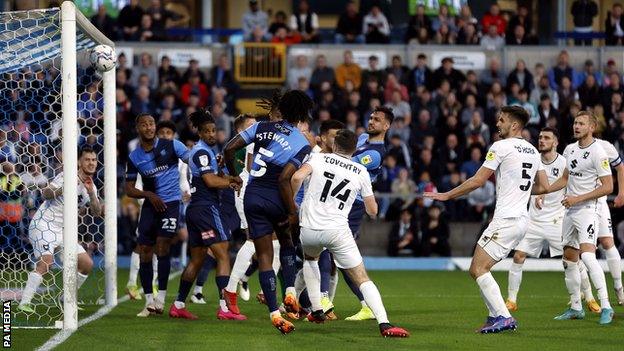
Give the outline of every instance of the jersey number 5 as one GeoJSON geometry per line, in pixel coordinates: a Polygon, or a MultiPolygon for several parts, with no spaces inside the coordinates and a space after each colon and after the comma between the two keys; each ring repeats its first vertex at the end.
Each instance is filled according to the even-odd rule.
{"type": "Polygon", "coordinates": [[[266,169],[267,165],[265,161],[261,159],[263,155],[269,158],[274,156],[274,152],[273,152],[262,147],[260,147],[254,159],[254,163],[260,166],[260,169],[256,170],[251,170],[249,174],[255,177],[261,177],[266,173],[266,169]]]}
{"type": "Polygon", "coordinates": [[[533,165],[530,163],[523,163],[522,166],[522,179],[527,179],[527,184],[523,185],[520,185],[519,188],[523,191],[528,191],[531,187],[531,177],[528,172],[528,169],[531,169],[533,165]]]}
{"type": "Polygon", "coordinates": [[[351,181],[344,179],[330,192],[335,174],[328,172],[324,172],[324,176],[329,179],[327,179],[323,188],[320,199],[321,202],[325,202],[329,193],[334,197],[341,201],[339,205],[339,209],[342,210],[344,207],[344,203],[348,198],[350,194],[351,190],[347,189],[343,194],[337,194],[351,181]]]}

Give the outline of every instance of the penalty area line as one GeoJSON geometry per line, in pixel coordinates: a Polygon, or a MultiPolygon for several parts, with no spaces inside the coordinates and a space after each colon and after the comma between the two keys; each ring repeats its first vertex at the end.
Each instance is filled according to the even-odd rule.
{"type": "MultiPolygon", "coordinates": [[[[58,332],[49,339],[45,344],[40,347],[35,350],[37,351],[48,351],[53,349],[58,346],[65,341],[72,335],[81,327],[103,317],[112,311],[115,307],[104,306],[95,313],[79,321],[77,330],[62,330],[58,332]]],[[[118,299],[118,304],[120,304],[129,301],[130,299],[128,295],[124,295],[122,298],[118,299]]],[[[172,280],[180,276],[182,272],[180,271],[170,274],[169,280],[172,280]]]]}

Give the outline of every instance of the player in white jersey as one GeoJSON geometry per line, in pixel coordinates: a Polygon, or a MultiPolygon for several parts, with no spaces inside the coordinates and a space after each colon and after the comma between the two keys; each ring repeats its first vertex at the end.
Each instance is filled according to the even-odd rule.
{"type": "MultiPolygon", "coordinates": [[[[43,275],[47,273],[54,262],[55,251],[63,247],[63,173],[59,173],[42,192],[45,201],[41,204],[30,223],[29,228],[29,239],[34,249],[34,255],[37,262],[34,271],[30,272],[19,306],[20,310],[29,313],[34,313],[34,309],[31,303],[35,293],[43,280],[43,275]]],[[[84,213],[88,208],[93,216],[101,216],[103,211],[92,177],[94,176],[97,168],[97,155],[93,149],[85,147],[79,151],[78,168],[78,203],[79,213],[84,213]]],[[[77,249],[77,290],[85,282],[93,266],[93,260],[79,243],[77,249]]]]}
{"type": "MultiPolygon", "coordinates": [[[[527,256],[539,257],[542,250],[544,241],[548,241],[550,258],[563,255],[563,246],[561,240],[562,224],[565,208],[561,203],[565,193],[563,189],[546,195],[532,196],[529,207],[529,222],[527,231],[515,250],[511,267],[509,271],[508,284],[508,297],[506,301],[507,308],[511,311],[518,311],[517,296],[522,280],[522,268],[527,256]]],[[[550,183],[554,183],[562,175],[566,165],[565,158],[557,153],[559,133],[556,129],[546,127],[540,132],[538,149],[541,154],[541,161],[550,183]]],[[[586,270],[580,266],[584,284],[583,289],[588,307],[592,311],[600,313],[600,307],[593,297],[586,270]]]]}
{"type": "Polygon", "coordinates": [[[604,273],[596,258],[596,237],[599,230],[601,204],[599,198],[610,194],[613,188],[613,184],[608,156],[601,145],[592,136],[597,124],[597,119],[591,112],[581,111],[576,114],[574,122],[574,136],[578,141],[568,145],[563,154],[566,159],[567,166],[561,178],[551,185],[552,190],[559,190],[566,186],[566,194],[562,203],[566,208],[563,224],[563,233],[562,237],[564,247],[563,262],[565,270],[565,283],[571,298],[571,306],[562,314],[556,317],[555,320],[580,319],[584,318],[585,313],[581,304],[581,280],[578,266],[579,257],[585,265],[597,291],[602,310],[599,324],[610,324],[613,317],[613,310],[610,306],[604,273]]]}
{"type": "Polygon", "coordinates": [[[493,219],[480,237],[471,263],[470,274],[476,280],[489,313],[485,324],[479,331],[483,333],[494,333],[518,328],[516,322],[507,309],[499,288],[490,271],[493,266],[508,255],[521,239],[527,229],[528,221],[527,207],[531,193],[540,194],[549,191],[548,179],[542,167],[539,152],[520,136],[529,116],[523,108],[516,106],[504,106],[499,113],[496,124],[501,140],[494,143],[487,153],[485,162],[475,175],[447,193],[425,193],[424,196],[436,200],[445,201],[453,199],[468,193],[480,187],[496,172],[496,206],[493,219]]]}
{"type": "Polygon", "coordinates": [[[320,323],[326,319],[321,302],[320,285],[320,274],[317,259],[326,247],[333,255],[337,266],[343,269],[360,288],[368,305],[373,311],[378,322],[382,336],[391,337],[406,337],[410,334],[403,329],[390,324],[378,289],[368,277],[360,254],[348,224],[348,216],[356,196],[361,193],[367,213],[372,216],[377,215],[377,204],[374,197],[370,177],[365,167],[352,161],[351,157],[356,148],[357,138],[354,133],[346,129],[340,129],[334,140],[333,153],[313,153],[305,164],[292,176],[291,183],[294,193],[298,192],[304,180],[309,177],[305,192],[304,199],[299,212],[301,231],[300,239],[304,250],[305,259],[303,268],[304,276],[313,312],[308,315],[308,320],[320,323]]]}
{"type": "MultiPolygon", "coordinates": [[[[600,218],[598,234],[598,242],[602,247],[605,253],[608,267],[614,283],[614,288],[619,305],[624,305],[624,289],[622,285],[622,276],[621,257],[618,250],[615,245],[614,241],[611,217],[609,207],[607,203],[607,195],[598,199],[601,204],[600,218]]],[[[611,167],[616,170],[618,183],[618,194],[614,202],[615,207],[621,207],[624,203],[624,165],[618,152],[614,145],[607,141],[596,138],[596,142],[602,146],[606,153],[611,167]]]]}

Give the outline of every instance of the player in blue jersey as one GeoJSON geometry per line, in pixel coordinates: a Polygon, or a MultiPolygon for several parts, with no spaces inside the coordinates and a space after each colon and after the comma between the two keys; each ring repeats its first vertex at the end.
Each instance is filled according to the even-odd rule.
{"type": "Polygon", "coordinates": [[[220,306],[217,312],[217,319],[236,320],[245,320],[245,316],[241,315],[236,304],[236,291],[228,293],[225,289],[230,275],[230,260],[228,251],[230,235],[222,223],[220,210],[220,189],[237,188],[242,184],[236,177],[220,174],[216,156],[212,148],[216,143],[216,123],[210,114],[201,108],[189,116],[191,123],[197,128],[200,139],[190,152],[189,159],[191,190],[191,200],[186,213],[187,226],[189,234],[189,244],[191,252],[191,258],[182,275],[177,299],[170,307],[169,316],[175,318],[198,319],[185,308],[185,303],[197,274],[202,267],[207,255],[207,247],[211,250],[217,262],[216,275],[216,282],[220,299],[220,306]]]}
{"type": "Polygon", "coordinates": [[[272,324],[284,334],[294,331],[294,325],[282,317],[278,308],[276,292],[276,277],[272,267],[273,255],[272,232],[276,233],[280,242],[280,258],[286,291],[284,302],[287,312],[298,314],[299,307],[294,286],[296,271],[296,254],[290,229],[298,226],[298,217],[290,182],[292,175],[300,166],[311,150],[309,142],[295,126],[308,118],[314,102],[302,91],[288,91],[281,97],[278,108],[284,120],[265,122],[257,122],[231,140],[224,149],[224,159],[230,174],[235,174],[235,152],[251,143],[254,143],[254,158],[244,199],[244,207],[249,227],[250,236],[254,241],[259,267],[260,282],[270,313],[272,324]]]}
{"type": "Polygon", "coordinates": [[[139,275],[146,299],[145,309],[139,313],[139,317],[146,317],[152,314],[162,314],[171,264],[169,254],[171,240],[176,234],[178,225],[181,194],[179,183],[178,161],[181,159],[187,163],[189,151],[182,143],[176,140],[164,140],[156,137],[156,126],[155,119],[149,114],[139,114],[136,119],[136,126],[139,137],[139,146],[130,153],[126,173],[125,193],[130,197],[145,200],[142,205],[137,231],[140,260],[139,275]],[[158,258],[158,293],[156,299],[151,292],[153,275],[152,257],[154,252],[158,258]],[[143,182],[143,190],[136,189],[135,184],[139,173],[143,182]]]}
{"type": "MultiPolygon", "coordinates": [[[[394,115],[391,108],[383,107],[377,107],[371,114],[367,130],[367,133],[360,135],[355,153],[353,155],[353,161],[362,164],[368,171],[373,185],[382,171],[382,165],[386,150],[384,145],[385,135],[393,121],[394,115]]],[[[362,307],[360,311],[354,315],[345,319],[352,321],[375,319],[375,316],[364,300],[364,298],[357,285],[343,272],[343,276],[352,291],[359,299],[362,307]]],[[[359,235],[359,229],[365,213],[365,207],[362,199],[359,195],[355,201],[349,214],[349,226],[356,239],[359,235]]]]}

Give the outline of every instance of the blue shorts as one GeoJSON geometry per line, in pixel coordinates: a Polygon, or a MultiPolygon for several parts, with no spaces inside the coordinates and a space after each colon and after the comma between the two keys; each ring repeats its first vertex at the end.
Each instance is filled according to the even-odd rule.
{"type": "Polygon", "coordinates": [[[287,212],[282,202],[281,198],[272,198],[260,196],[254,193],[246,192],[244,198],[244,209],[248,224],[250,239],[256,239],[267,235],[271,235],[274,231],[279,231],[288,227],[288,217],[287,212]]]}
{"type": "Polygon", "coordinates": [[[153,246],[156,242],[156,238],[159,237],[173,238],[177,232],[180,213],[180,201],[172,201],[166,203],[166,210],[163,212],[157,212],[148,200],[145,200],[141,209],[137,230],[138,237],[137,242],[140,245],[144,245],[153,246]]]}
{"type": "Polygon", "coordinates": [[[359,229],[361,225],[365,212],[365,207],[364,202],[356,199],[353,204],[348,216],[348,220],[350,229],[353,235],[356,240],[359,236],[359,229]]]}
{"type": "Polygon", "coordinates": [[[221,198],[220,211],[221,219],[225,232],[230,234],[240,228],[240,219],[238,213],[236,209],[234,197],[235,197],[234,191],[231,189],[223,189],[221,192],[221,198]]]}
{"type": "Polygon", "coordinates": [[[190,204],[186,211],[186,220],[189,237],[189,247],[196,247],[201,246],[208,247],[219,242],[230,240],[229,232],[225,231],[221,221],[220,213],[216,206],[208,204],[190,204]]]}

